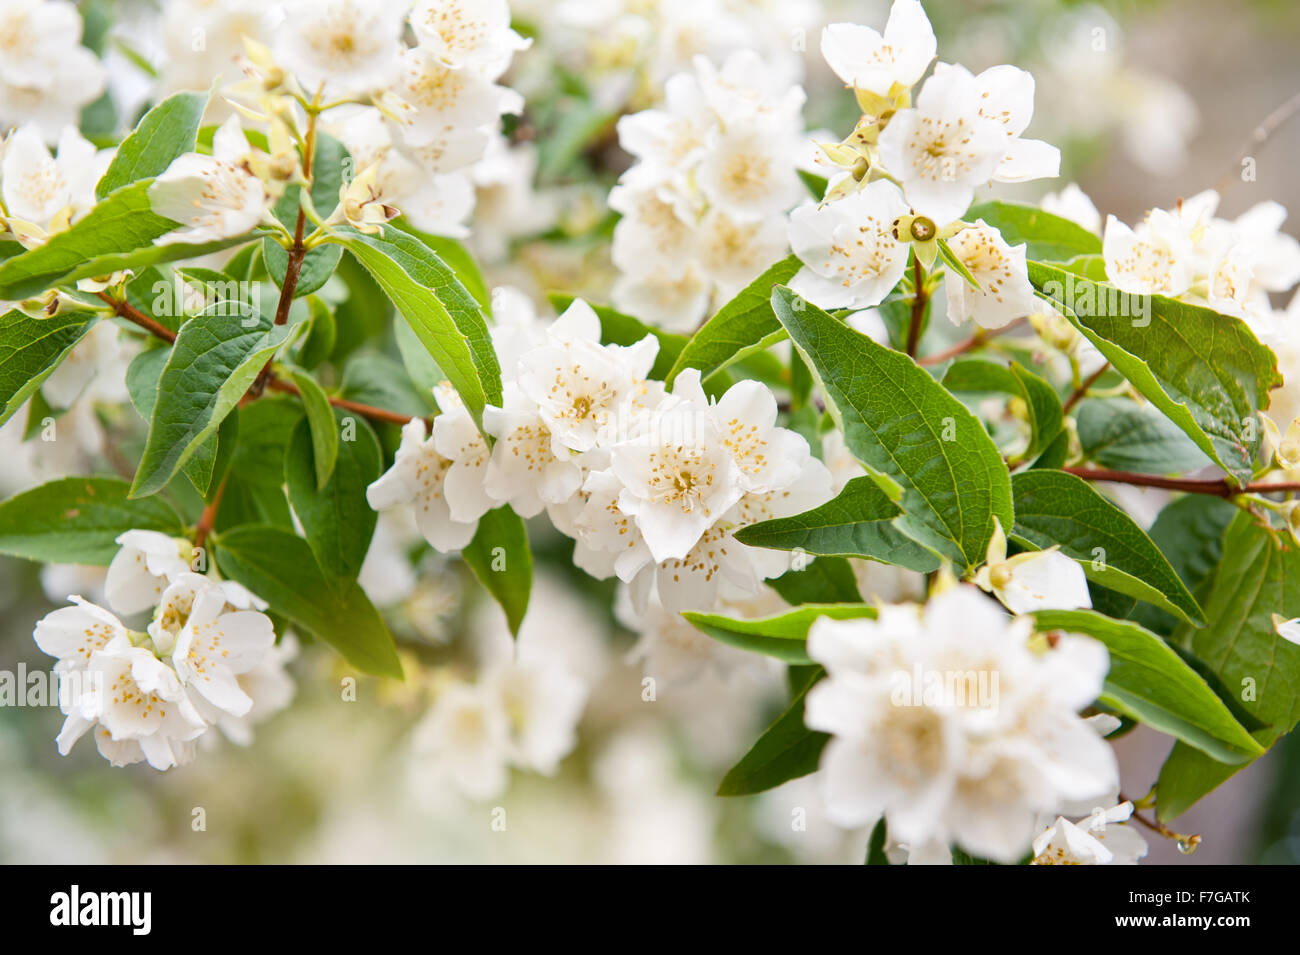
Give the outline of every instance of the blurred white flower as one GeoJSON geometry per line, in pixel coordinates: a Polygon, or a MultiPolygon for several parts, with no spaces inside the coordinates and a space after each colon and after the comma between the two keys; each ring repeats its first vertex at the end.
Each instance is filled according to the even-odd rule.
{"type": "Polygon", "coordinates": [[[66,126],[77,124],[81,109],[101,95],[106,83],[104,67],[92,51],[81,45],[83,22],[75,5],[65,0],[0,0],[0,129],[32,123],[47,142],[53,142],[66,126]]]}
{"type": "Polygon", "coordinates": [[[454,68],[468,68],[493,81],[506,71],[515,52],[527,49],[532,43],[510,28],[510,9],[506,0],[418,0],[409,16],[410,23],[420,44],[429,48],[442,64],[454,68]]]}
{"type": "Polygon", "coordinates": [[[286,0],[284,23],[275,30],[273,47],[275,59],[296,76],[310,97],[322,88],[327,99],[377,92],[391,84],[398,70],[404,15],[409,4],[406,0],[286,0]]]}

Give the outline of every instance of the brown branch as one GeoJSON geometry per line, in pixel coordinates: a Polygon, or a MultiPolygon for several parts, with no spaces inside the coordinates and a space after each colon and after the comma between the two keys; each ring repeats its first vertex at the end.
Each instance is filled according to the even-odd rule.
{"type": "MultiPolygon", "coordinates": [[[[403,425],[413,420],[413,416],[333,396],[326,396],[331,405],[360,415],[371,420],[403,425]]],[[[300,396],[300,391],[294,383],[273,377],[266,386],[272,390],[300,396]]]]}
{"type": "Polygon", "coordinates": [[[196,527],[194,545],[197,549],[203,547],[209,534],[213,529],[225,488],[228,474],[223,477],[211,502],[205,505],[196,527]]]}
{"type": "Polygon", "coordinates": [[[1028,319],[1021,317],[997,329],[980,331],[968,339],[942,351],[918,358],[917,365],[928,366],[936,365],[972,350],[984,344],[997,335],[1007,332],[1024,324],[1028,319]]]}
{"type": "Polygon", "coordinates": [[[116,315],[137,325],[159,338],[170,343],[175,342],[176,334],[151,317],[140,311],[126,301],[117,299],[101,291],[96,293],[97,297],[112,307],[116,315]]]}
{"type": "Polygon", "coordinates": [[[1110,367],[1108,362],[1102,365],[1099,369],[1082,382],[1080,386],[1071,394],[1063,406],[1063,413],[1068,414],[1079,401],[1086,396],[1088,390],[1110,367]]]}
{"type": "Polygon", "coordinates": [[[1212,495],[1227,498],[1246,493],[1264,493],[1300,491],[1300,482],[1253,482],[1237,488],[1223,479],[1195,479],[1171,478],[1134,472],[1072,466],[1065,466],[1061,470],[1089,481],[1108,482],[1153,487],[1169,490],[1212,495]]]}
{"type": "Polygon", "coordinates": [[[906,352],[910,357],[915,357],[919,343],[922,324],[928,300],[928,295],[924,287],[925,276],[923,266],[914,251],[913,256],[913,276],[915,289],[911,310],[911,315],[906,348],[906,352]]]}
{"type": "Polygon", "coordinates": [[[1216,190],[1222,195],[1234,182],[1241,181],[1241,162],[1250,157],[1251,151],[1267,142],[1274,132],[1300,111],[1300,92],[1298,92],[1263,119],[1252,131],[1250,136],[1238,151],[1235,166],[1224,173],[1216,185],[1216,190]]]}

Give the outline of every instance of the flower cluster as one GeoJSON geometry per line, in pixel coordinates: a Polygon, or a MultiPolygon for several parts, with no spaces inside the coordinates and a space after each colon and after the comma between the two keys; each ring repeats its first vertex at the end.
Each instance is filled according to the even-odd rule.
{"type": "Polygon", "coordinates": [[[932,597],[926,605],[881,605],[878,620],[817,620],[809,632],[808,654],[827,669],[828,678],[808,692],[805,716],[806,726],[832,735],[822,761],[828,812],[838,824],[866,825],[886,814],[891,837],[914,851],[956,843],[974,855],[1010,864],[1029,851],[1037,814],[1057,814],[1069,803],[1102,798],[1118,787],[1118,769],[1110,747],[1077,712],[1097,699],[1109,665],[1105,647],[1090,638],[1062,635],[1052,647],[1031,645],[1032,621],[1009,618],[967,585],[959,585],[932,597]]]}
{"type": "Polygon", "coordinates": [[[42,244],[51,234],[65,230],[96,203],[95,187],[111,161],[115,150],[98,150],[72,125],[64,126],[58,134],[57,152],[51,155],[41,128],[34,122],[17,128],[0,142],[0,238],[11,238],[29,248],[42,244]]]}
{"type": "Polygon", "coordinates": [[[0,0],[0,129],[30,123],[45,142],[53,142],[61,136],[65,127],[77,125],[81,109],[104,93],[106,82],[104,67],[92,51],[81,45],[83,24],[76,5],[66,0],[0,0]]]}
{"type": "Polygon", "coordinates": [[[484,513],[504,503],[526,518],[546,511],[559,530],[576,540],[574,563],[598,579],[616,577],[628,585],[639,613],[653,595],[671,612],[713,608],[719,599],[752,596],[761,591],[763,580],[790,569],[790,554],[747,547],[734,539],[736,529],[758,521],[802,512],[831,498],[831,476],[800,435],[778,426],[775,395],[761,383],[743,380],[712,401],[695,370],[682,371],[670,392],[648,376],[659,346],[653,335],[627,346],[600,344],[601,322],[590,306],[578,299],[548,328],[529,320],[525,303],[499,289],[495,339],[505,377],[503,405],[484,409],[484,429],[495,439],[491,448],[454,392],[446,383],[434,390],[440,410],[429,434],[423,419],[406,424],[393,467],[368,489],[369,502],[376,510],[412,504],[420,530],[435,550],[453,550],[469,544],[484,513]]]}
{"type": "Polygon", "coordinates": [[[272,622],[263,612],[266,604],[237,583],[191,572],[192,545],[154,531],[132,530],[117,538],[121,548],[110,565],[105,585],[111,612],[75,595],[71,606],[54,610],[37,623],[33,636],[42,651],[58,659],[55,669],[61,680],[60,705],[67,718],[56,742],[62,755],[91,730],[100,754],[116,766],[145,761],[159,771],[186,763],[194,756],[196,741],[214,725],[236,743],[251,741],[251,725],[287,705],[294,689],[283,668],[296,646],[289,636],[277,646],[272,622]],[[144,631],[129,629],[118,615],[129,617],[153,609],[144,631]]]}
{"type": "Polygon", "coordinates": [[[824,201],[799,208],[790,217],[789,243],[804,265],[790,285],[804,297],[824,308],[862,309],[880,304],[905,275],[911,247],[919,263],[932,268],[942,240],[970,274],[969,278],[950,276],[945,283],[949,318],[955,325],[971,319],[986,329],[999,327],[1034,309],[1034,297],[1028,281],[1024,246],[1010,247],[995,228],[981,221],[961,222],[979,187],[991,182],[1014,183],[1058,175],[1059,150],[1043,142],[1021,137],[1033,114],[1034,80],[1028,72],[1004,64],[975,75],[960,65],[937,63],[912,104],[912,88],[927,71],[938,49],[933,31],[918,0],[896,0],[883,33],[852,23],[831,24],[822,34],[821,51],[832,70],[855,94],[863,115],[850,135],[841,142],[821,145],[832,175],[824,201]]]}
{"type": "MultiPolygon", "coordinates": [[[[301,129],[303,109],[320,117],[319,126],[339,139],[350,153],[353,176],[346,176],[335,218],[372,234],[401,211],[415,227],[438,234],[462,236],[475,199],[471,169],[498,139],[501,115],[522,112],[522,97],[496,82],[527,42],[512,30],[506,0],[470,3],[465,0],[424,0],[417,2],[330,0],[290,3],[269,47],[256,40],[266,25],[253,17],[239,63],[248,78],[225,88],[226,96],[244,113],[269,127],[267,152],[249,146],[234,116],[221,128],[211,156],[193,153],[178,158],[150,189],[154,210],[185,225],[164,241],[200,242],[243,235],[259,223],[287,182],[307,179],[294,144],[313,139],[301,129]],[[403,33],[408,29],[417,42],[407,46],[403,33]]],[[[226,37],[250,22],[249,11],[239,9],[222,14],[217,36],[226,37]]]]}
{"type": "Polygon", "coordinates": [[[695,60],[694,72],[675,75],[665,83],[665,105],[624,117],[617,123],[621,146],[638,160],[610,193],[609,206],[623,215],[614,230],[612,257],[621,274],[612,292],[615,306],[673,331],[691,332],[711,309],[732,297],[786,251],[781,216],[798,201],[803,190],[794,168],[801,141],[803,90],[775,79],[767,64],[751,51],[733,53],[719,69],[702,56],[695,60]]]}

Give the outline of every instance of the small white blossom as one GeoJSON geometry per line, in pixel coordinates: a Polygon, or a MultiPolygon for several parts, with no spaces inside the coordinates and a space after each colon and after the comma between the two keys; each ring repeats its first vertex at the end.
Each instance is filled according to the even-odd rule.
{"type": "Polygon", "coordinates": [[[792,289],[821,308],[862,308],[879,304],[894,289],[907,267],[909,247],[894,236],[893,222],[910,208],[897,187],[885,180],[873,182],[857,193],[823,206],[807,205],[795,210],[790,217],[790,245],[804,266],[791,282],[792,289]]]}
{"type": "Polygon", "coordinates": [[[174,160],[148,189],[151,208],[157,214],[177,221],[182,226],[155,241],[159,244],[209,242],[243,235],[259,224],[267,213],[269,201],[264,185],[243,163],[250,150],[237,116],[232,116],[215,132],[212,156],[189,152],[174,160]]]}
{"type": "Polygon", "coordinates": [[[420,45],[427,46],[444,65],[453,68],[467,68],[493,80],[505,72],[515,52],[527,49],[532,43],[510,28],[510,10],[506,0],[418,0],[408,17],[420,45]]]}
{"type": "Polygon", "coordinates": [[[972,318],[981,328],[997,328],[1042,309],[1027,275],[1026,245],[1009,246],[998,231],[980,219],[960,231],[948,241],[951,249],[979,285],[978,289],[973,288],[962,276],[950,272],[945,277],[948,317],[956,325],[972,318]]]}
{"type": "Polygon", "coordinates": [[[985,565],[979,569],[974,581],[983,589],[993,594],[1013,613],[1028,613],[1038,610],[1092,608],[1086,575],[1079,563],[1054,548],[1040,551],[1027,551],[1008,558],[1006,536],[995,517],[995,530],[988,547],[985,565]]]}
{"type": "Polygon", "coordinates": [[[1099,809],[1075,823],[1060,816],[1036,836],[1033,842],[1033,865],[1136,865],[1148,852],[1147,843],[1133,826],[1126,824],[1134,809],[1132,802],[1124,802],[1109,809],[1099,809]]]}
{"type": "Polygon", "coordinates": [[[929,20],[919,0],[894,0],[883,34],[869,27],[848,23],[831,24],[824,29],[821,38],[821,52],[828,65],[847,86],[868,91],[881,96],[889,96],[895,88],[909,88],[919,80],[936,55],[937,41],[929,20]]]}
{"type": "Polygon", "coordinates": [[[119,613],[133,614],[157,605],[165,589],[174,579],[191,571],[192,547],[188,541],[170,537],[157,531],[133,530],[122,534],[115,541],[122,546],[109,565],[105,588],[110,606],[119,613]]]}

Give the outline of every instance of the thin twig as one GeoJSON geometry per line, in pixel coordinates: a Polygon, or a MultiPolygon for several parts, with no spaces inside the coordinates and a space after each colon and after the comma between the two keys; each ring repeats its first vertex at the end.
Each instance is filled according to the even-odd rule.
{"type": "Polygon", "coordinates": [[[997,335],[1010,331],[1022,325],[1028,320],[1024,317],[1020,317],[1000,328],[991,330],[984,330],[961,342],[945,350],[921,357],[917,359],[917,364],[923,366],[933,366],[970,351],[984,344],[997,335]]]}
{"type": "MultiPolygon", "coordinates": [[[[333,396],[326,396],[331,405],[355,413],[372,420],[403,425],[417,417],[333,396]]],[[[272,390],[300,396],[300,391],[294,383],[273,377],[266,387],[272,390]]]]}
{"type": "Polygon", "coordinates": [[[1063,406],[1063,412],[1068,414],[1078,402],[1085,397],[1089,389],[1110,367],[1108,362],[1103,364],[1100,368],[1081,383],[1069,397],[1063,406]]]}
{"type": "Polygon", "coordinates": [[[1267,116],[1253,129],[1251,135],[1238,152],[1236,166],[1224,173],[1216,185],[1216,190],[1222,195],[1234,182],[1241,181],[1241,162],[1248,158],[1253,150],[1267,142],[1274,132],[1300,111],[1300,92],[1298,92],[1267,116]]]}
{"type": "Polygon", "coordinates": [[[96,293],[97,297],[113,308],[115,314],[122,318],[134,323],[161,339],[170,343],[174,343],[176,334],[151,317],[140,311],[126,301],[117,299],[101,291],[96,293]]]}
{"type": "Polygon", "coordinates": [[[1171,478],[1134,472],[1072,466],[1065,466],[1061,470],[1089,481],[1109,482],[1152,487],[1170,490],[1211,495],[1227,498],[1246,493],[1267,493],[1300,491],[1300,482],[1253,482],[1240,487],[1234,486],[1224,479],[1195,479],[1171,478]]]}
{"type": "Polygon", "coordinates": [[[228,473],[222,479],[213,498],[204,508],[201,514],[196,528],[194,544],[195,548],[201,548],[214,527],[217,516],[226,485],[228,473]]]}

